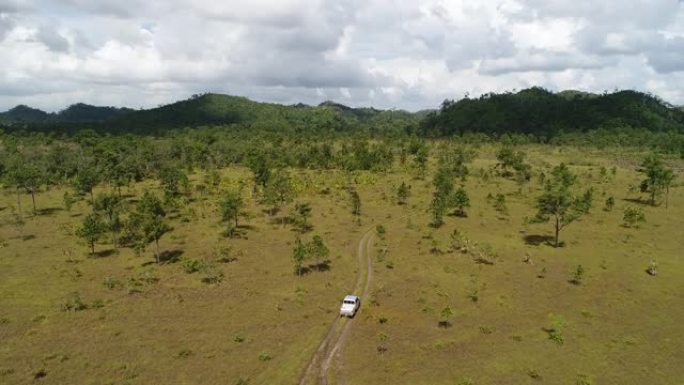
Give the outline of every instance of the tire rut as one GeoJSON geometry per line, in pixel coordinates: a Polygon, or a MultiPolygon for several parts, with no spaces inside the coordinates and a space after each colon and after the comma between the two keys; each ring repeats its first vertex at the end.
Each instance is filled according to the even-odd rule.
{"type": "MultiPolygon", "coordinates": [[[[299,385],[305,385],[312,382],[315,378],[319,384],[328,385],[328,373],[331,366],[340,367],[340,353],[349,332],[353,319],[341,319],[339,315],[331,325],[324,339],[319,346],[306,369],[300,378],[299,385]]],[[[363,286],[363,290],[360,295],[363,299],[367,296],[372,278],[372,268],[371,247],[373,236],[372,227],[364,232],[363,236],[359,241],[357,253],[358,267],[353,293],[358,293],[363,286]],[[366,272],[364,281],[363,269],[366,264],[366,272]]],[[[342,377],[341,385],[346,383],[342,377]]]]}

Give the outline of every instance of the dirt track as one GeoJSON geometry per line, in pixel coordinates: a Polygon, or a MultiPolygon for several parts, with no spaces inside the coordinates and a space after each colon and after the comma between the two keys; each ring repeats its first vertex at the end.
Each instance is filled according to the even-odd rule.
{"type": "MultiPolygon", "coordinates": [[[[299,381],[299,385],[314,384],[328,385],[330,374],[336,379],[335,384],[345,384],[344,378],[340,370],[341,362],[341,352],[345,341],[349,333],[353,320],[337,316],[335,320],[331,325],[328,332],[306,368],[299,381]]],[[[371,249],[373,234],[372,229],[366,230],[359,241],[357,254],[358,262],[358,269],[353,294],[358,295],[363,299],[367,298],[372,278],[372,266],[371,249]],[[364,265],[366,273],[364,278],[364,265]]]]}

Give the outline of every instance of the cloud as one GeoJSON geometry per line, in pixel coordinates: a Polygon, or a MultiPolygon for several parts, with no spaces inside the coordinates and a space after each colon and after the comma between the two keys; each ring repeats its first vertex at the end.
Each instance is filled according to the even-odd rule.
{"type": "Polygon", "coordinates": [[[596,69],[603,68],[607,63],[607,59],[594,56],[589,56],[565,54],[558,54],[540,53],[538,52],[512,58],[489,60],[483,61],[478,68],[480,73],[488,75],[497,75],[515,72],[557,72],[572,69],[596,69]]]}
{"type": "Polygon", "coordinates": [[[5,0],[0,3],[0,111],[22,102],[54,111],[76,102],[152,107],[205,91],[233,93],[265,101],[318,103],[326,99],[338,99],[348,104],[415,109],[434,108],[444,99],[539,85],[556,90],[576,87],[590,92],[618,88],[633,88],[662,95],[675,104],[684,103],[684,4],[675,0],[609,0],[598,2],[587,0],[486,0],[474,2],[463,0],[271,0],[236,1],[172,0],[5,0]]]}

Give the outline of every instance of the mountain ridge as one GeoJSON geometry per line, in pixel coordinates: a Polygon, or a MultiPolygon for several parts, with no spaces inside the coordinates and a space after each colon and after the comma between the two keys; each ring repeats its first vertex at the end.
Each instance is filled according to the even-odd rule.
{"type": "Polygon", "coordinates": [[[643,128],[653,131],[673,131],[684,132],[684,109],[672,105],[653,95],[630,90],[599,94],[573,90],[560,91],[555,93],[539,87],[533,87],[515,92],[485,94],[477,98],[466,98],[455,101],[446,99],[438,109],[413,112],[401,110],[384,110],[371,107],[351,107],[332,101],[325,101],[315,106],[300,103],[291,105],[254,101],[242,96],[212,93],[196,94],[189,98],[154,108],[136,110],[128,108],[102,107],[80,103],[74,104],[56,113],[49,113],[24,105],[20,105],[0,114],[0,122],[11,130],[18,128],[39,131],[73,132],[86,127],[107,133],[158,133],[168,129],[207,126],[227,126],[257,130],[308,132],[343,131],[363,129],[369,132],[403,131],[431,137],[445,137],[471,132],[499,135],[506,133],[531,134],[547,138],[561,132],[585,131],[600,128],[626,127],[643,128]]]}

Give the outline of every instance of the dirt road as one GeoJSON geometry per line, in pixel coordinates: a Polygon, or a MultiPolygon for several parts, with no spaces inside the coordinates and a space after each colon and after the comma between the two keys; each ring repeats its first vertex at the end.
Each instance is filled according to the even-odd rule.
{"type": "MultiPolygon", "coordinates": [[[[354,319],[341,318],[338,315],[308,365],[299,382],[300,385],[313,384],[329,385],[331,375],[335,384],[344,384],[345,380],[340,370],[341,352],[354,319]]],[[[358,244],[357,256],[358,260],[358,267],[353,294],[361,296],[362,300],[367,298],[372,278],[372,268],[371,247],[374,234],[371,228],[364,233],[358,244]]]]}

